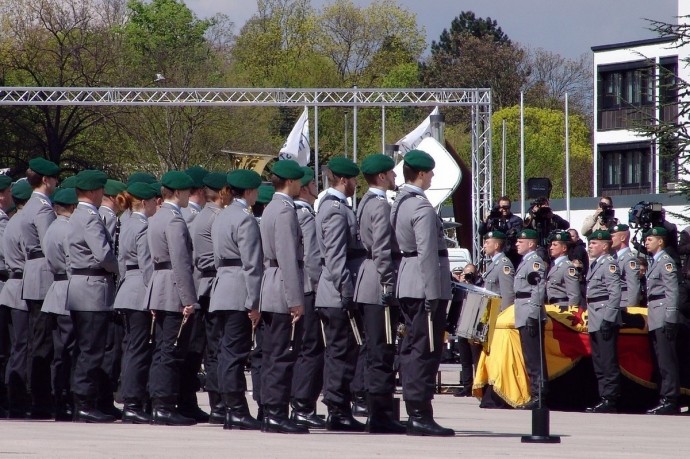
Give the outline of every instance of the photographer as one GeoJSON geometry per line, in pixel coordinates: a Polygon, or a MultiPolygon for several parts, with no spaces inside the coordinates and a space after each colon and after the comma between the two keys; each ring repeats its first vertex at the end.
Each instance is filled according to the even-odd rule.
{"type": "Polygon", "coordinates": [[[581,232],[584,237],[589,237],[594,231],[601,230],[608,230],[617,224],[619,220],[614,217],[615,213],[612,198],[608,196],[602,196],[599,201],[599,205],[594,214],[585,218],[581,232]]]}
{"type": "Polygon", "coordinates": [[[505,234],[507,238],[504,251],[513,264],[519,263],[521,257],[517,253],[515,245],[517,233],[523,228],[523,219],[511,212],[511,201],[507,196],[503,196],[498,199],[498,204],[493,207],[491,212],[484,222],[481,223],[478,229],[480,236],[484,236],[491,231],[499,231],[505,234]]]}
{"type": "Polygon", "coordinates": [[[548,198],[544,197],[540,197],[531,202],[530,206],[529,215],[524,219],[524,229],[534,229],[537,233],[537,251],[542,260],[549,260],[548,254],[546,248],[549,243],[548,238],[554,230],[567,230],[570,226],[568,221],[553,213],[548,198]]]}
{"type": "Polygon", "coordinates": [[[643,239],[641,243],[637,239],[637,232],[632,241],[635,249],[640,253],[644,255],[649,255],[644,242],[644,233],[654,227],[663,227],[666,231],[666,236],[664,236],[665,250],[666,254],[672,258],[677,267],[681,265],[681,259],[679,253],[678,230],[676,225],[665,220],[666,211],[660,203],[641,202],[631,208],[630,213],[630,217],[631,227],[636,227],[642,230],[643,234],[643,239]]]}

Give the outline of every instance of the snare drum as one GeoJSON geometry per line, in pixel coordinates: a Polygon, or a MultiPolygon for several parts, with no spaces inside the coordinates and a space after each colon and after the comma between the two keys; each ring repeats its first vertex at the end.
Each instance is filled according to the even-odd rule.
{"type": "Polygon", "coordinates": [[[490,291],[485,289],[465,284],[455,284],[455,288],[461,288],[465,297],[462,305],[459,318],[456,329],[456,334],[478,344],[482,344],[488,352],[493,331],[500,308],[501,297],[490,291]]]}

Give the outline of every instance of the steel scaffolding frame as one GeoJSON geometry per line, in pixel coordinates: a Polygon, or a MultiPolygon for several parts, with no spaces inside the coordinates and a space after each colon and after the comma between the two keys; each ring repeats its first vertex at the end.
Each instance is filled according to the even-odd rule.
{"type": "Polygon", "coordinates": [[[0,87],[0,106],[193,106],[216,107],[266,106],[299,107],[307,106],[320,107],[351,107],[355,108],[376,107],[407,107],[420,106],[471,107],[472,159],[472,172],[473,256],[476,261],[481,250],[481,241],[477,230],[485,213],[491,206],[492,187],[491,164],[491,90],[483,88],[386,89],[370,88],[337,89],[333,88],[305,89],[283,88],[159,88],[19,87],[0,87]]]}

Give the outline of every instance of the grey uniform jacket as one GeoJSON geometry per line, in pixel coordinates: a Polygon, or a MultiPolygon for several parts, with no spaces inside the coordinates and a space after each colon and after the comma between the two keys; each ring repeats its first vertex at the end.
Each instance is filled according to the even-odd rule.
{"type": "Polygon", "coordinates": [[[192,243],[188,228],[181,214],[173,204],[164,202],[160,209],[149,220],[149,226],[147,237],[152,260],[154,264],[154,270],[145,295],[145,303],[149,309],[181,313],[184,306],[197,304],[197,298],[193,275],[193,264],[192,243]],[[155,269],[156,263],[171,263],[171,268],[155,269]]]}
{"type": "Polygon", "coordinates": [[[26,261],[22,286],[22,298],[26,300],[43,300],[48,289],[54,280],[50,271],[42,250],[41,242],[49,226],[56,218],[51,201],[35,191],[22,210],[20,221],[26,261]]]}
{"type": "Polygon", "coordinates": [[[623,254],[617,258],[622,284],[621,291],[621,307],[639,306],[641,297],[641,288],[639,274],[640,267],[637,258],[628,247],[623,254]]]}
{"type": "Polygon", "coordinates": [[[621,287],[620,271],[616,261],[611,255],[602,255],[596,260],[596,264],[588,271],[586,279],[587,283],[586,293],[587,299],[588,323],[588,332],[594,332],[600,330],[603,319],[620,325],[622,323],[620,311],[621,287]]]}
{"type": "Polygon", "coordinates": [[[301,229],[304,252],[304,294],[316,292],[322,269],[321,258],[321,254],[316,234],[315,214],[313,208],[307,202],[296,200],[295,203],[299,225],[301,229]]]}
{"type": "Polygon", "coordinates": [[[125,309],[141,311],[146,310],[145,295],[153,273],[153,266],[147,238],[148,226],[148,220],[146,216],[137,212],[122,221],[120,233],[118,254],[120,270],[124,277],[120,283],[114,303],[114,309],[125,309]]]}
{"type": "Polygon", "coordinates": [[[198,280],[197,289],[197,297],[205,296],[210,298],[211,294],[211,289],[214,279],[213,271],[215,271],[212,236],[212,227],[217,217],[221,212],[220,206],[209,201],[194,220],[190,228],[193,246],[193,257],[196,276],[198,280]]]}
{"type": "Polygon", "coordinates": [[[43,241],[43,245],[44,251],[49,268],[53,275],[62,276],[66,278],[55,279],[49,288],[44,300],[41,311],[48,313],[52,313],[60,315],[69,315],[67,308],[67,288],[69,283],[67,277],[69,266],[66,250],[66,244],[67,236],[70,231],[69,218],[65,216],[58,216],[56,220],[52,223],[45,235],[43,241]]]}
{"type": "Polygon", "coordinates": [[[321,307],[342,308],[342,298],[354,298],[354,289],[359,268],[365,257],[365,253],[360,242],[356,218],[354,213],[345,202],[331,194],[327,194],[320,202],[316,218],[316,233],[324,263],[317,290],[315,301],[315,307],[321,307]]]}
{"type": "Polygon", "coordinates": [[[261,218],[260,230],[264,259],[264,271],[261,288],[260,311],[288,314],[290,307],[304,305],[304,294],[303,273],[298,262],[303,259],[302,236],[295,209],[293,200],[282,193],[276,193],[265,208],[261,218]]]}
{"type": "Polygon", "coordinates": [[[555,304],[561,306],[580,305],[581,301],[580,280],[578,271],[571,261],[566,258],[563,258],[551,267],[547,275],[546,290],[546,300],[547,304],[555,304]]]}
{"type": "Polygon", "coordinates": [[[525,254],[515,273],[514,285],[515,299],[515,327],[518,328],[526,325],[528,318],[546,321],[546,311],[544,305],[545,281],[545,263],[535,251],[525,254]],[[536,285],[530,284],[530,277],[537,280],[536,285]]]}
{"type": "Polygon", "coordinates": [[[209,311],[226,310],[241,311],[259,308],[259,303],[263,270],[263,254],[261,246],[261,235],[258,224],[248,208],[243,202],[235,200],[222,211],[215,220],[212,228],[213,254],[217,271],[212,290],[209,311]],[[241,262],[241,266],[222,266],[224,260],[232,260],[241,262]]]}
{"type": "Polygon", "coordinates": [[[115,241],[115,236],[117,224],[117,215],[113,210],[106,206],[99,206],[99,215],[103,221],[106,228],[111,239],[111,241],[115,241]]]}
{"type": "Polygon", "coordinates": [[[651,265],[647,274],[648,316],[648,326],[649,332],[664,326],[664,322],[673,323],[678,323],[678,311],[677,307],[678,299],[678,278],[677,267],[672,258],[664,250],[651,265]]]}
{"type": "Polygon", "coordinates": [[[190,201],[187,207],[179,209],[183,218],[187,225],[191,225],[198,215],[201,213],[202,209],[199,205],[190,201]]]}
{"type": "Polygon", "coordinates": [[[391,208],[385,196],[381,196],[369,191],[363,197],[358,208],[358,220],[360,236],[362,244],[367,251],[367,257],[360,266],[355,289],[355,302],[365,304],[381,304],[381,297],[384,285],[392,294],[395,283],[400,257],[400,251],[390,221],[391,208]]]}
{"type": "Polygon", "coordinates": [[[67,248],[66,252],[70,263],[70,276],[67,294],[67,308],[72,311],[108,311],[112,309],[115,290],[113,274],[118,274],[118,264],[112,248],[107,230],[97,211],[90,206],[80,202],[69,220],[69,230],[67,238],[67,248]],[[74,271],[79,269],[102,269],[112,274],[108,275],[75,275],[74,271]]]}
{"type": "MultiPolygon", "coordinates": [[[[6,273],[6,268],[2,243],[3,238],[5,229],[9,221],[9,218],[5,212],[0,208],[0,271],[5,271],[6,273]]],[[[0,279],[0,292],[1,292],[5,282],[4,280],[0,279]]]]}
{"type": "Polygon", "coordinates": [[[4,264],[10,276],[14,273],[17,278],[8,280],[0,293],[0,304],[18,310],[29,311],[26,303],[22,298],[21,294],[22,288],[22,282],[21,273],[23,273],[25,266],[25,254],[22,235],[21,220],[21,215],[23,208],[8,220],[1,243],[3,247],[4,264]]]}
{"type": "Polygon", "coordinates": [[[483,275],[484,287],[489,290],[501,296],[501,312],[514,303],[515,299],[514,290],[514,281],[515,271],[512,263],[505,255],[501,254],[499,258],[493,258],[488,264],[485,272],[483,275]]]}
{"type": "Polygon", "coordinates": [[[452,298],[450,266],[441,221],[434,209],[425,196],[407,187],[403,186],[391,208],[391,221],[399,247],[403,253],[396,286],[396,298],[402,298],[437,300],[448,300],[452,298]]]}

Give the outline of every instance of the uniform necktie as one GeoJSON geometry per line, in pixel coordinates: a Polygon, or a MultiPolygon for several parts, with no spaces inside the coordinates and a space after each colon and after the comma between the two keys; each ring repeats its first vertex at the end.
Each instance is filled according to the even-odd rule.
{"type": "Polygon", "coordinates": [[[592,271],[596,265],[596,260],[590,264],[590,271],[592,271]]]}

